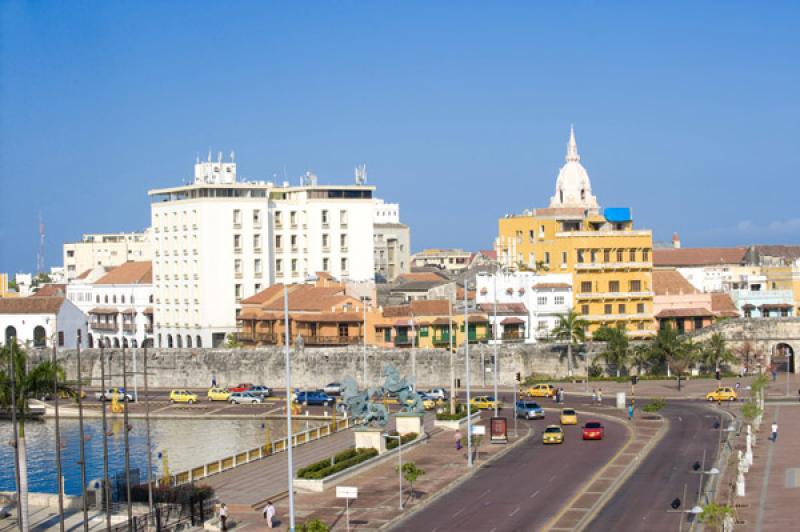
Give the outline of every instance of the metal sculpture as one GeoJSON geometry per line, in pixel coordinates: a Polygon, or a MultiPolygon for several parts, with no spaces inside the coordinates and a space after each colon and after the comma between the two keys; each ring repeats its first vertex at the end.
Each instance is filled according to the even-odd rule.
{"type": "Polygon", "coordinates": [[[389,414],[385,406],[378,401],[372,401],[373,398],[391,396],[396,397],[402,411],[406,413],[421,413],[425,411],[421,397],[414,391],[413,382],[401,377],[398,371],[391,364],[385,364],[384,369],[384,382],[382,387],[359,390],[357,382],[352,377],[347,377],[342,380],[342,402],[347,413],[355,419],[360,420],[367,425],[384,427],[388,422],[389,414]]]}

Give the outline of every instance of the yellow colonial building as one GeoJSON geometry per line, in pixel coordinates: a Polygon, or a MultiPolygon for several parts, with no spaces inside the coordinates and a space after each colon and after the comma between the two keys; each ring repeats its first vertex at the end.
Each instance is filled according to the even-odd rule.
{"type": "Polygon", "coordinates": [[[573,307],[590,324],[590,333],[603,325],[624,327],[630,336],[641,337],[655,335],[653,310],[652,259],[652,231],[634,229],[630,208],[611,208],[601,209],[592,191],[588,174],[581,164],[573,130],[567,148],[566,162],[558,175],[555,192],[548,207],[526,211],[518,215],[509,215],[499,220],[499,234],[496,244],[499,261],[509,270],[527,269],[547,273],[571,273],[573,281],[573,307]]]}

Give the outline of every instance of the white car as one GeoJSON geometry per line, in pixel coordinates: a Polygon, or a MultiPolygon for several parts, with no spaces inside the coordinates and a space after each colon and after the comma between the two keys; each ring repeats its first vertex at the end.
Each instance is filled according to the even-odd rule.
{"type": "Polygon", "coordinates": [[[227,400],[232,404],[259,404],[263,403],[263,399],[260,397],[252,394],[248,392],[233,392],[227,400]]]}
{"type": "Polygon", "coordinates": [[[449,400],[449,395],[446,389],[438,387],[440,388],[433,388],[425,393],[427,396],[436,400],[449,400]]]}
{"type": "Polygon", "coordinates": [[[102,401],[109,401],[113,400],[114,395],[116,394],[119,401],[125,401],[125,396],[127,396],[128,402],[134,402],[134,397],[129,393],[123,393],[125,389],[113,387],[103,392],[98,392],[94,395],[96,399],[102,401]]]}
{"type": "Polygon", "coordinates": [[[341,389],[341,384],[337,382],[327,384],[322,390],[329,395],[340,395],[342,390],[341,389]]]}

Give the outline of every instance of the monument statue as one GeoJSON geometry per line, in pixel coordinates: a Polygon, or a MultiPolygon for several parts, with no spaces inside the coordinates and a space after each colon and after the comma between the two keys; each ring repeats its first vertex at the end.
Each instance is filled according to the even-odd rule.
{"type": "Polygon", "coordinates": [[[388,422],[389,414],[385,406],[378,401],[373,401],[374,396],[381,397],[391,395],[396,397],[403,412],[408,413],[420,413],[424,412],[423,402],[419,394],[414,391],[413,382],[401,377],[396,368],[390,364],[384,364],[384,384],[379,388],[369,388],[365,390],[359,390],[357,383],[352,377],[347,377],[342,380],[342,401],[348,415],[355,419],[361,420],[364,424],[384,427],[388,422]]]}

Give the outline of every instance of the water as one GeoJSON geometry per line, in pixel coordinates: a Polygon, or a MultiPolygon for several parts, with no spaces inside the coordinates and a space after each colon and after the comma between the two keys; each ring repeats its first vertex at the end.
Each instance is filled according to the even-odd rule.
{"type": "MultiPolygon", "coordinates": [[[[265,440],[263,420],[237,419],[155,419],[150,421],[154,478],[163,473],[163,463],[158,454],[166,451],[169,469],[172,474],[263,445],[265,440]]],[[[33,492],[57,493],[55,446],[55,422],[51,419],[26,422],[26,442],[29,490],[33,492]]],[[[78,495],[82,492],[79,459],[79,425],[77,419],[60,420],[62,447],[62,469],[65,480],[65,492],[69,495],[78,495]]],[[[88,419],[84,421],[87,482],[103,477],[103,454],[102,419],[88,419]]],[[[14,491],[15,486],[14,450],[8,443],[13,437],[13,427],[9,421],[0,421],[0,491],[14,491]]],[[[145,421],[131,420],[132,429],[129,434],[130,467],[139,469],[143,482],[147,473],[146,434],[145,421]]],[[[108,439],[109,453],[109,475],[124,471],[124,440],[123,423],[120,418],[108,421],[109,431],[113,433],[108,439]]],[[[281,423],[273,421],[271,425],[273,439],[280,437],[281,423]]]]}

